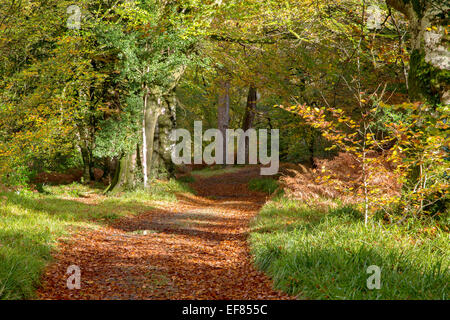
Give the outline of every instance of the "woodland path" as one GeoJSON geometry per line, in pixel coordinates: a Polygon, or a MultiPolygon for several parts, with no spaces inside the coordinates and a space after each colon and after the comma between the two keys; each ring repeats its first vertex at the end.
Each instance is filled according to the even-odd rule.
{"type": "Polygon", "coordinates": [[[254,217],[267,199],[265,194],[248,190],[247,184],[250,179],[259,176],[259,167],[247,167],[236,172],[205,178],[197,178],[192,186],[196,191],[196,195],[186,194],[178,195],[178,202],[160,207],[144,214],[123,218],[109,226],[77,233],[68,241],[60,243],[59,249],[55,254],[55,262],[46,269],[41,287],[38,292],[38,299],[256,299],[290,299],[285,295],[273,290],[271,282],[264,274],[255,270],[252,264],[247,241],[250,220],[254,217]],[[66,270],[69,265],[78,265],[81,270],[81,290],[69,290],[66,286],[66,270]]]}

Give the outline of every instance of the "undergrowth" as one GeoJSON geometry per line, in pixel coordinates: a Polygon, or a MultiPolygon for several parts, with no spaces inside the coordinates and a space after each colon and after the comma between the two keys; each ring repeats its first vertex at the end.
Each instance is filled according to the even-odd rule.
{"type": "Polygon", "coordinates": [[[251,179],[249,182],[248,186],[250,190],[259,191],[264,192],[270,194],[274,193],[278,188],[279,186],[277,181],[271,178],[257,178],[255,179],[251,179]]]}

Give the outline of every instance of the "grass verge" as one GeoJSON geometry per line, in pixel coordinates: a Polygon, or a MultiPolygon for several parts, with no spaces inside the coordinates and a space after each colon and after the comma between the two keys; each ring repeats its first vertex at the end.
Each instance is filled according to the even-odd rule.
{"type": "Polygon", "coordinates": [[[225,168],[219,165],[216,166],[211,167],[207,167],[203,169],[193,171],[192,170],[191,175],[195,177],[196,176],[204,178],[212,177],[213,176],[237,172],[243,169],[243,167],[241,166],[235,166],[225,167],[225,168]]]}
{"type": "Polygon", "coordinates": [[[37,193],[24,190],[17,192],[6,192],[0,193],[0,299],[24,299],[33,297],[35,289],[39,282],[42,271],[51,258],[51,252],[55,247],[58,238],[68,233],[69,227],[89,227],[94,228],[100,225],[105,224],[123,216],[143,213],[152,209],[152,201],[164,201],[171,202],[176,201],[175,192],[191,192],[190,188],[185,184],[175,180],[167,182],[157,182],[153,184],[150,192],[141,190],[106,197],[99,194],[100,190],[77,184],[62,186],[44,186],[44,193],[37,193]]]}
{"type": "Polygon", "coordinates": [[[278,188],[279,187],[278,183],[275,179],[269,178],[259,178],[255,179],[251,179],[249,182],[248,186],[250,190],[265,192],[265,193],[270,194],[274,193],[278,188]]]}
{"type": "Polygon", "coordinates": [[[449,299],[449,234],[435,227],[416,220],[405,227],[384,224],[380,221],[376,221],[366,229],[360,213],[350,207],[340,207],[331,210],[316,208],[280,196],[266,204],[253,223],[250,241],[251,249],[256,265],[272,277],[277,288],[301,299],[449,299]],[[367,281],[371,274],[367,274],[367,267],[375,265],[381,268],[381,289],[368,290],[367,281]]]}

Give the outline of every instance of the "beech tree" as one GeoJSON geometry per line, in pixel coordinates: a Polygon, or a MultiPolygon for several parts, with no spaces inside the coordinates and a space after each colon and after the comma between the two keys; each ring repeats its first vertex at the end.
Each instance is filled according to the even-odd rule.
{"type": "Polygon", "coordinates": [[[103,26],[103,42],[119,56],[123,78],[128,84],[131,99],[127,103],[135,106],[129,110],[133,115],[128,118],[134,128],[139,128],[137,132],[133,132],[131,142],[121,152],[115,176],[108,190],[118,190],[130,187],[134,187],[141,183],[147,188],[151,179],[170,177],[173,173],[173,165],[171,161],[171,152],[174,142],[169,139],[170,133],[176,126],[176,111],[177,101],[175,90],[185,69],[195,43],[195,38],[183,39],[183,34],[186,28],[185,24],[185,12],[190,9],[187,2],[185,8],[174,2],[149,1],[125,2],[112,14],[113,22],[106,22],[103,26]],[[125,19],[128,23],[123,23],[121,19],[125,19]]]}
{"type": "Polygon", "coordinates": [[[387,84],[386,97],[405,101],[405,76],[409,71],[409,91],[413,100],[427,100],[435,105],[448,103],[449,64],[448,41],[448,3],[436,0],[349,0],[261,1],[257,0],[203,1],[190,0],[174,1],[151,0],[127,1],[81,0],[77,2],[81,12],[80,29],[72,30],[67,26],[69,1],[25,1],[0,3],[0,134],[1,176],[24,175],[24,171],[53,170],[63,157],[74,167],[84,167],[86,181],[93,180],[95,166],[111,173],[109,191],[151,185],[151,180],[172,177],[174,169],[170,156],[174,142],[169,140],[169,133],[176,127],[181,113],[182,127],[192,129],[193,119],[207,121],[205,127],[219,127],[223,132],[228,128],[279,128],[285,132],[281,137],[283,161],[308,161],[314,168],[315,158],[325,154],[320,133],[299,116],[275,110],[274,105],[304,105],[312,107],[341,108],[359,122],[357,111],[364,96],[387,84]],[[372,5],[380,6],[380,29],[367,27],[368,9],[372,5]],[[410,37],[404,30],[408,20],[410,37]],[[256,105],[256,94],[263,96],[256,105]],[[405,51],[411,48],[411,57],[405,51]]]}

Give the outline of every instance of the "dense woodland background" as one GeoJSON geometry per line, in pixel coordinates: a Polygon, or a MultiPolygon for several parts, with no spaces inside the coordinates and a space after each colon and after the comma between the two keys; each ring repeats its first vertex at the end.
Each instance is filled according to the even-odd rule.
{"type": "Polygon", "coordinates": [[[412,218],[425,221],[448,235],[449,133],[448,123],[450,98],[449,3],[443,0],[328,0],[280,1],[234,0],[227,1],[167,0],[0,0],[0,187],[5,190],[29,190],[45,194],[47,185],[77,181],[99,187],[107,194],[140,189],[157,193],[157,181],[189,177],[191,168],[174,166],[170,156],[174,142],[168,138],[174,128],[185,128],[193,132],[194,119],[203,121],[203,128],[280,129],[281,186],[288,197],[300,201],[329,198],[356,206],[366,224],[377,217],[389,224],[400,225],[412,218]]]}

